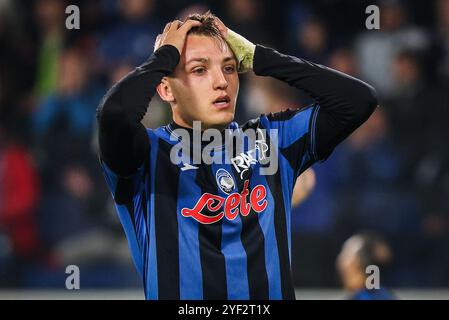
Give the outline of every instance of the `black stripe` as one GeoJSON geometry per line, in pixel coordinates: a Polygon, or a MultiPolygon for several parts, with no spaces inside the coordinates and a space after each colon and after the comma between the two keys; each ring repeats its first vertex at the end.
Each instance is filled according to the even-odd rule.
{"type": "Polygon", "coordinates": [[[285,158],[286,158],[289,163],[295,174],[298,174],[299,172],[302,159],[301,155],[305,154],[307,147],[307,142],[310,138],[308,133],[297,140],[289,146],[285,148],[280,148],[280,151],[285,158]]]}
{"type": "MultiPolygon", "coordinates": [[[[132,201],[125,204],[126,208],[130,216],[131,221],[133,226],[134,232],[136,236],[136,239],[139,240],[137,233],[136,223],[135,221],[134,206],[134,202],[132,201]]],[[[137,241],[140,247],[140,245],[141,245],[139,241],[137,241]]]]}
{"type": "Polygon", "coordinates": [[[280,267],[282,297],[285,299],[295,300],[295,294],[293,286],[293,282],[291,272],[288,245],[288,239],[286,215],[280,176],[280,169],[275,174],[270,176],[266,176],[267,183],[274,200],[274,215],[275,231],[278,250],[280,267]]]}
{"type": "Polygon", "coordinates": [[[180,298],[179,271],[179,252],[178,233],[177,210],[177,195],[179,180],[179,168],[171,164],[170,159],[170,153],[171,145],[159,138],[159,147],[157,153],[155,172],[154,210],[157,263],[158,283],[158,298],[174,300],[180,298]]]}
{"type": "MultiPolygon", "coordinates": [[[[245,217],[241,215],[240,216],[242,220],[242,225],[241,240],[247,256],[247,273],[250,299],[263,300],[269,299],[269,294],[268,279],[265,261],[265,251],[264,234],[258,222],[258,215],[252,208],[249,215],[245,217]]],[[[248,196],[248,202],[249,200],[249,194],[248,196]]]]}
{"type": "MultiPolygon", "coordinates": [[[[258,219],[258,214],[252,208],[247,217],[240,215],[242,222],[241,241],[247,256],[247,270],[248,284],[250,299],[262,300],[269,299],[269,294],[268,277],[266,268],[264,235],[258,219]]],[[[236,180],[238,188],[238,192],[241,194],[246,180],[250,181],[254,170],[251,167],[243,173],[242,178],[240,172],[239,174],[233,165],[232,167],[233,175],[236,180]]],[[[241,130],[254,129],[260,126],[260,121],[249,121],[241,130]]],[[[247,200],[249,203],[250,186],[248,186],[248,191],[247,200]]]]}
{"type": "Polygon", "coordinates": [[[315,104],[311,104],[311,105],[306,106],[303,108],[297,109],[293,109],[289,108],[286,110],[279,112],[274,113],[270,113],[266,115],[269,121],[285,121],[289,120],[295,116],[298,113],[307,109],[315,106],[315,104]]]}
{"type": "Polygon", "coordinates": [[[134,186],[133,177],[118,177],[117,183],[114,195],[114,199],[117,204],[121,205],[126,204],[133,201],[134,193],[135,193],[134,186]]]}
{"type": "MultiPolygon", "coordinates": [[[[206,225],[199,223],[199,247],[202,272],[203,290],[203,298],[209,300],[223,300],[228,298],[227,293],[227,286],[225,260],[223,253],[221,251],[222,227],[222,220],[215,223],[206,225]]],[[[217,185],[213,175],[211,166],[201,165],[197,172],[196,181],[197,185],[200,186],[202,194],[206,193],[217,194],[217,185]]],[[[206,215],[213,215],[218,214],[209,212],[205,209],[201,212],[206,215]]]]}

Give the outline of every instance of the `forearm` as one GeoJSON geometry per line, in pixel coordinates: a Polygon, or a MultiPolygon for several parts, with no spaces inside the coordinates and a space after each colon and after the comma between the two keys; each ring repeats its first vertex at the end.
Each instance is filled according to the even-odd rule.
{"type": "Polygon", "coordinates": [[[148,153],[149,145],[145,127],[140,123],[147,111],[148,105],[162,78],[172,73],[179,60],[179,52],[175,47],[166,45],[157,50],[145,63],[138,67],[110,89],[99,106],[97,112],[97,117],[99,128],[99,142],[101,159],[113,170],[120,175],[130,175],[142,164],[148,153]]]}
{"type": "Polygon", "coordinates": [[[316,122],[317,141],[316,146],[317,158],[323,158],[339,143],[359,126],[367,120],[377,105],[377,97],[374,88],[362,81],[340,72],[299,58],[282,54],[272,49],[257,45],[255,53],[253,70],[256,74],[262,76],[271,76],[305,92],[319,104],[320,108],[316,122]]]}

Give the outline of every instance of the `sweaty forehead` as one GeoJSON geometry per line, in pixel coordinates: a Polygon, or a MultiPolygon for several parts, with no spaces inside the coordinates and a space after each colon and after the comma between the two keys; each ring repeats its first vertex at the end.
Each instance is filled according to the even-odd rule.
{"type": "Polygon", "coordinates": [[[235,58],[232,51],[224,40],[206,36],[200,35],[189,35],[186,40],[185,46],[181,56],[181,63],[185,64],[193,60],[201,58],[216,61],[221,61],[226,58],[230,57],[235,58]]]}

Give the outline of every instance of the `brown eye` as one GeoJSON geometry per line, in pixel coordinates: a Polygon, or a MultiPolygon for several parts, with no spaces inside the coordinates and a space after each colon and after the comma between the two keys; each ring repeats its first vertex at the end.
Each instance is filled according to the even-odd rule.
{"type": "Polygon", "coordinates": [[[199,75],[205,73],[206,69],[202,67],[198,68],[196,68],[193,70],[193,74],[194,73],[199,75]]]}
{"type": "Polygon", "coordinates": [[[235,67],[232,65],[228,65],[230,66],[225,66],[224,71],[227,73],[233,73],[235,71],[235,67]]]}

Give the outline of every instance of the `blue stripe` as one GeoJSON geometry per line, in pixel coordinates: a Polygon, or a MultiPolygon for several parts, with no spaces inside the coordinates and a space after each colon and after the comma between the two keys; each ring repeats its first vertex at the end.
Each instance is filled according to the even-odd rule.
{"type": "MultiPolygon", "coordinates": [[[[134,206],[134,213],[135,223],[137,235],[136,235],[139,242],[138,242],[140,247],[143,248],[145,245],[147,241],[148,237],[147,231],[146,224],[144,217],[142,205],[142,195],[143,194],[139,193],[133,198],[134,206]]],[[[144,251],[143,254],[147,254],[144,251]]],[[[144,187],[142,184],[142,188],[144,187]]]]}
{"type": "MultiPolygon", "coordinates": [[[[141,249],[141,245],[146,241],[142,241],[141,235],[145,235],[145,232],[139,232],[141,225],[140,220],[138,224],[135,220],[137,235],[134,229],[133,222],[131,219],[131,214],[125,205],[119,205],[115,203],[115,207],[116,207],[119,218],[125,232],[126,237],[128,241],[128,245],[130,249],[132,258],[135,266],[140,276],[142,277],[144,272],[143,268],[143,264],[142,255],[144,253],[141,249]]],[[[101,162],[101,166],[108,186],[114,199],[114,196],[118,180],[118,176],[103,162],[101,162]]],[[[141,175],[141,167],[136,175],[141,175]]],[[[135,211],[139,212],[140,204],[139,204],[135,211]]],[[[132,200],[134,200],[134,205],[136,205],[136,197],[132,200]]]]}
{"type": "Polygon", "coordinates": [[[266,116],[261,116],[260,119],[263,126],[267,129],[275,129],[279,130],[279,148],[286,148],[306,134],[309,130],[310,118],[312,115],[312,113],[316,108],[309,107],[296,113],[293,117],[287,120],[273,121],[269,121],[266,116]]]}
{"type": "Polygon", "coordinates": [[[136,195],[133,200],[134,201],[135,221],[137,236],[141,250],[142,267],[140,268],[145,272],[141,272],[145,293],[147,296],[147,288],[146,284],[148,280],[148,274],[144,271],[146,271],[148,267],[149,245],[149,227],[147,221],[145,220],[144,209],[148,210],[149,205],[147,189],[148,190],[147,178],[145,178],[140,187],[141,192],[136,195]],[[142,200],[143,195],[142,192],[146,192],[146,203],[143,205],[142,200]],[[142,205],[147,206],[143,209],[142,205]]]}
{"type": "Polygon", "coordinates": [[[138,272],[142,277],[142,272],[144,272],[142,264],[142,252],[140,249],[139,243],[135,234],[133,224],[130,217],[130,214],[127,209],[125,205],[119,205],[115,204],[116,208],[126,236],[128,241],[128,245],[130,249],[132,258],[138,272]]]}
{"type": "MultiPolygon", "coordinates": [[[[150,192],[150,205],[149,218],[150,222],[149,249],[147,260],[149,261],[146,272],[146,281],[145,285],[146,289],[146,299],[158,299],[158,288],[157,265],[156,242],[155,232],[154,227],[155,224],[154,219],[154,192],[150,192]]],[[[148,131],[151,146],[150,165],[150,170],[151,190],[154,191],[155,181],[155,170],[158,147],[159,146],[157,137],[153,135],[151,131],[148,131]]]]}
{"type": "MultiPolygon", "coordinates": [[[[145,187],[146,201],[146,209],[147,215],[145,223],[146,231],[146,241],[144,242],[142,250],[143,250],[143,270],[148,270],[149,255],[150,251],[149,252],[150,240],[150,233],[152,224],[150,223],[151,217],[151,207],[152,201],[151,203],[150,188],[150,178],[148,173],[144,180],[145,187]]],[[[147,297],[147,293],[148,285],[147,287],[148,277],[148,273],[144,272],[143,282],[145,294],[145,297],[147,297]]],[[[151,159],[151,154],[150,154],[148,159],[151,159]]],[[[149,162],[148,167],[149,169],[150,164],[149,162]]],[[[142,217],[145,219],[145,216],[142,217]]],[[[150,151],[151,152],[151,148],[150,151]]]]}
{"type": "Polygon", "coordinates": [[[102,161],[100,162],[106,182],[113,198],[114,198],[114,195],[116,188],[118,180],[118,178],[116,174],[107,166],[105,162],[102,161]]]}
{"type": "Polygon", "coordinates": [[[190,217],[183,217],[180,213],[183,208],[193,208],[201,196],[201,189],[195,183],[195,177],[198,170],[192,169],[180,173],[178,192],[178,202],[177,209],[178,213],[179,257],[180,299],[203,299],[202,277],[198,231],[198,222],[190,217]]]}
{"type": "MultiPolygon", "coordinates": [[[[225,217],[223,217],[222,228],[222,246],[221,250],[225,258],[226,276],[228,291],[228,299],[235,300],[249,300],[249,292],[247,272],[247,259],[245,250],[240,239],[242,228],[242,221],[239,213],[234,220],[230,221],[225,217]]],[[[234,188],[231,192],[231,194],[237,191],[236,185],[237,181],[233,174],[232,169],[230,165],[219,165],[213,164],[212,167],[214,177],[218,169],[223,168],[234,178],[234,188]]],[[[218,186],[217,195],[227,198],[228,194],[224,193],[218,186]]]]}

